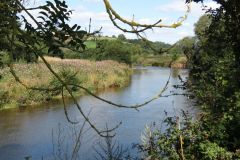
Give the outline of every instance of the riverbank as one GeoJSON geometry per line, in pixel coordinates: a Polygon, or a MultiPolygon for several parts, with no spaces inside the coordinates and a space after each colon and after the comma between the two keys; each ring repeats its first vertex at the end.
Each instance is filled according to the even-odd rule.
{"type": "MultiPolygon", "coordinates": [[[[78,83],[95,93],[99,90],[115,87],[122,87],[128,84],[131,73],[131,69],[125,64],[120,63],[109,60],[105,61],[95,61],[70,59],[61,59],[57,58],[47,57],[48,62],[51,64],[52,68],[64,78],[67,79],[67,78],[63,76],[75,76],[69,80],[78,83]]],[[[14,77],[10,73],[8,68],[5,68],[0,71],[2,76],[0,80],[0,109],[4,109],[13,108],[20,106],[33,105],[45,103],[54,99],[59,99],[61,94],[59,92],[51,93],[44,91],[27,90],[24,86],[15,81],[14,77]]],[[[22,63],[18,63],[14,64],[14,68],[16,73],[22,81],[26,84],[31,87],[40,87],[45,88],[58,85],[59,84],[54,77],[47,68],[43,62],[39,61],[38,63],[30,64],[22,63]]],[[[83,91],[75,88],[71,88],[76,96],[80,96],[84,94],[83,91]]]]}
{"type": "Polygon", "coordinates": [[[168,55],[160,55],[158,56],[146,56],[141,57],[138,59],[138,63],[144,66],[151,66],[166,67],[170,67],[170,65],[171,61],[172,63],[171,65],[171,68],[182,69],[186,69],[187,67],[187,58],[183,55],[180,56],[176,58],[176,60],[172,62],[173,61],[172,60],[172,56],[168,55]]]}

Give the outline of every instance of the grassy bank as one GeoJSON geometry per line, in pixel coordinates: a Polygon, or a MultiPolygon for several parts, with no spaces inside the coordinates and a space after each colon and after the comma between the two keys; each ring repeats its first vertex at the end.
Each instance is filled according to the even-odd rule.
{"type": "MultiPolygon", "coordinates": [[[[138,64],[145,66],[155,66],[166,67],[170,67],[170,64],[172,60],[173,59],[171,55],[161,55],[157,56],[155,55],[153,56],[143,56],[138,58],[137,63],[138,64]]],[[[187,66],[187,58],[183,55],[177,57],[176,58],[175,62],[174,60],[171,66],[173,68],[186,68],[187,66]]]]}
{"type": "MultiPolygon", "coordinates": [[[[96,92],[99,90],[114,87],[122,87],[128,84],[129,78],[131,71],[127,65],[118,63],[113,61],[102,61],[96,62],[85,60],[67,60],[69,59],[62,60],[57,58],[53,58],[47,57],[47,59],[51,65],[54,70],[61,75],[62,73],[68,74],[72,73],[75,77],[71,79],[92,91],[92,92],[96,92]]],[[[44,103],[53,99],[60,98],[60,93],[49,93],[45,91],[39,91],[27,90],[20,84],[15,81],[8,68],[5,68],[0,71],[3,77],[0,81],[0,108],[11,108],[19,106],[28,105],[32,105],[42,103],[44,103]]],[[[39,61],[39,63],[32,64],[18,63],[14,64],[14,66],[16,73],[22,81],[30,86],[39,87],[47,87],[59,84],[58,83],[52,74],[48,70],[43,62],[39,61]]],[[[75,95],[79,96],[84,94],[83,90],[73,89],[75,95]]]]}

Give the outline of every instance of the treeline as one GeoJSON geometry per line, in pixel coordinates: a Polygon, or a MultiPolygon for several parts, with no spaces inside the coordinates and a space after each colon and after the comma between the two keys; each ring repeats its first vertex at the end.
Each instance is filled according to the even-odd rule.
{"type": "Polygon", "coordinates": [[[168,66],[172,60],[176,60],[180,57],[186,57],[188,50],[190,50],[195,40],[193,37],[187,37],[177,42],[173,45],[168,44],[163,42],[156,42],[148,41],[146,42],[140,39],[128,39],[122,34],[118,35],[120,36],[104,37],[92,38],[84,42],[86,49],[80,52],[74,52],[63,48],[64,58],[74,58],[96,60],[113,60],[129,64],[146,65],[168,66]]]}
{"type": "Polygon", "coordinates": [[[139,60],[140,58],[150,56],[154,56],[160,54],[155,51],[151,49],[151,48],[148,43],[149,43],[157,50],[165,49],[165,50],[169,49],[172,45],[161,42],[152,42],[150,41],[147,43],[143,41],[140,39],[128,39],[122,34],[121,34],[117,36],[107,37],[103,36],[90,38],[83,43],[86,45],[86,49],[79,52],[76,52],[72,51],[63,49],[64,54],[64,58],[77,58],[81,59],[100,60],[113,60],[129,64],[135,64],[140,63],[139,60]]]}

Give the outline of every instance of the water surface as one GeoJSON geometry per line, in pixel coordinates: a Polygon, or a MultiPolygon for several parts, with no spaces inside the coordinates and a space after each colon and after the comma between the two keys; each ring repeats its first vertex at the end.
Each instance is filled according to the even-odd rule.
{"type": "MultiPolygon", "coordinates": [[[[31,156],[33,160],[48,159],[52,159],[53,147],[56,152],[57,144],[61,136],[66,136],[60,140],[64,140],[62,148],[68,153],[75,138],[69,133],[73,133],[74,128],[78,131],[81,125],[74,127],[67,122],[64,112],[62,104],[49,104],[39,107],[28,107],[24,109],[14,109],[0,112],[0,160],[22,160],[27,156],[31,156]],[[58,136],[60,127],[62,135],[58,136]],[[69,146],[64,146],[66,141],[69,146]]],[[[85,112],[90,113],[89,117],[96,126],[101,129],[107,126],[110,128],[121,122],[123,123],[116,131],[115,139],[125,147],[131,148],[132,144],[140,142],[140,136],[144,129],[146,124],[150,124],[155,121],[158,125],[165,117],[166,111],[169,116],[178,115],[181,110],[188,110],[194,114],[195,109],[190,107],[192,105],[186,96],[173,96],[165,98],[161,98],[141,108],[137,111],[132,109],[122,109],[114,107],[98,100],[90,96],[84,96],[79,99],[79,102],[85,112]]],[[[122,89],[102,91],[99,96],[120,104],[130,105],[143,102],[151,98],[158,93],[164,87],[169,76],[170,68],[148,67],[137,67],[134,71],[129,86],[122,89]]],[[[94,159],[95,151],[91,148],[98,148],[97,143],[102,140],[95,132],[86,125],[84,134],[81,140],[82,144],[80,150],[80,159],[94,159]]],[[[176,90],[171,86],[179,84],[178,74],[185,78],[188,76],[188,70],[180,69],[173,70],[168,88],[165,94],[171,94],[173,91],[179,93],[185,93],[181,90],[176,90]]],[[[71,118],[83,122],[83,119],[76,107],[70,102],[67,107],[71,118]]],[[[130,152],[136,152],[130,150],[130,152]]]]}

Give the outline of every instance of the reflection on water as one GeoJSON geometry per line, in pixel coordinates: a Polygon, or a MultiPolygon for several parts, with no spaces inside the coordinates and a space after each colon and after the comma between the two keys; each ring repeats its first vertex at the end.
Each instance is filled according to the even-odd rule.
{"type": "MultiPolygon", "coordinates": [[[[52,156],[53,149],[52,136],[52,131],[57,131],[59,122],[67,131],[70,125],[67,121],[65,117],[62,104],[52,104],[39,107],[30,107],[23,110],[16,109],[0,112],[0,160],[20,160],[29,155],[35,160],[43,158],[46,159],[52,156]]],[[[131,148],[131,144],[139,142],[140,136],[146,124],[153,122],[160,122],[164,117],[164,111],[168,112],[168,115],[178,115],[182,109],[195,112],[193,108],[190,108],[190,103],[186,97],[182,96],[175,96],[159,99],[145,106],[138,111],[131,109],[119,109],[102,102],[89,96],[84,96],[78,100],[86,113],[90,112],[90,118],[98,128],[104,128],[107,122],[109,127],[113,127],[122,121],[122,125],[117,130],[116,139],[122,144],[131,148]]],[[[129,86],[123,89],[113,90],[109,90],[101,93],[100,96],[120,104],[134,104],[142,102],[157,94],[165,84],[169,76],[170,69],[166,68],[150,67],[145,68],[141,67],[137,67],[132,77],[131,82],[129,86]]],[[[92,148],[99,139],[95,132],[91,130],[85,133],[80,151],[80,159],[93,159],[94,152],[92,148]]],[[[178,79],[179,74],[184,80],[188,75],[188,70],[173,70],[171,77],[169,86],[165,94],[169,94],[173,91],[181,94],[183,91],[174,89],[171,85],[176,85],[180,83],[178,79]]],[[[79,112],[73,104],[69,103],[68,107],[69,113],[73,119],[81,121],[84,121],[79,112]]]]}

